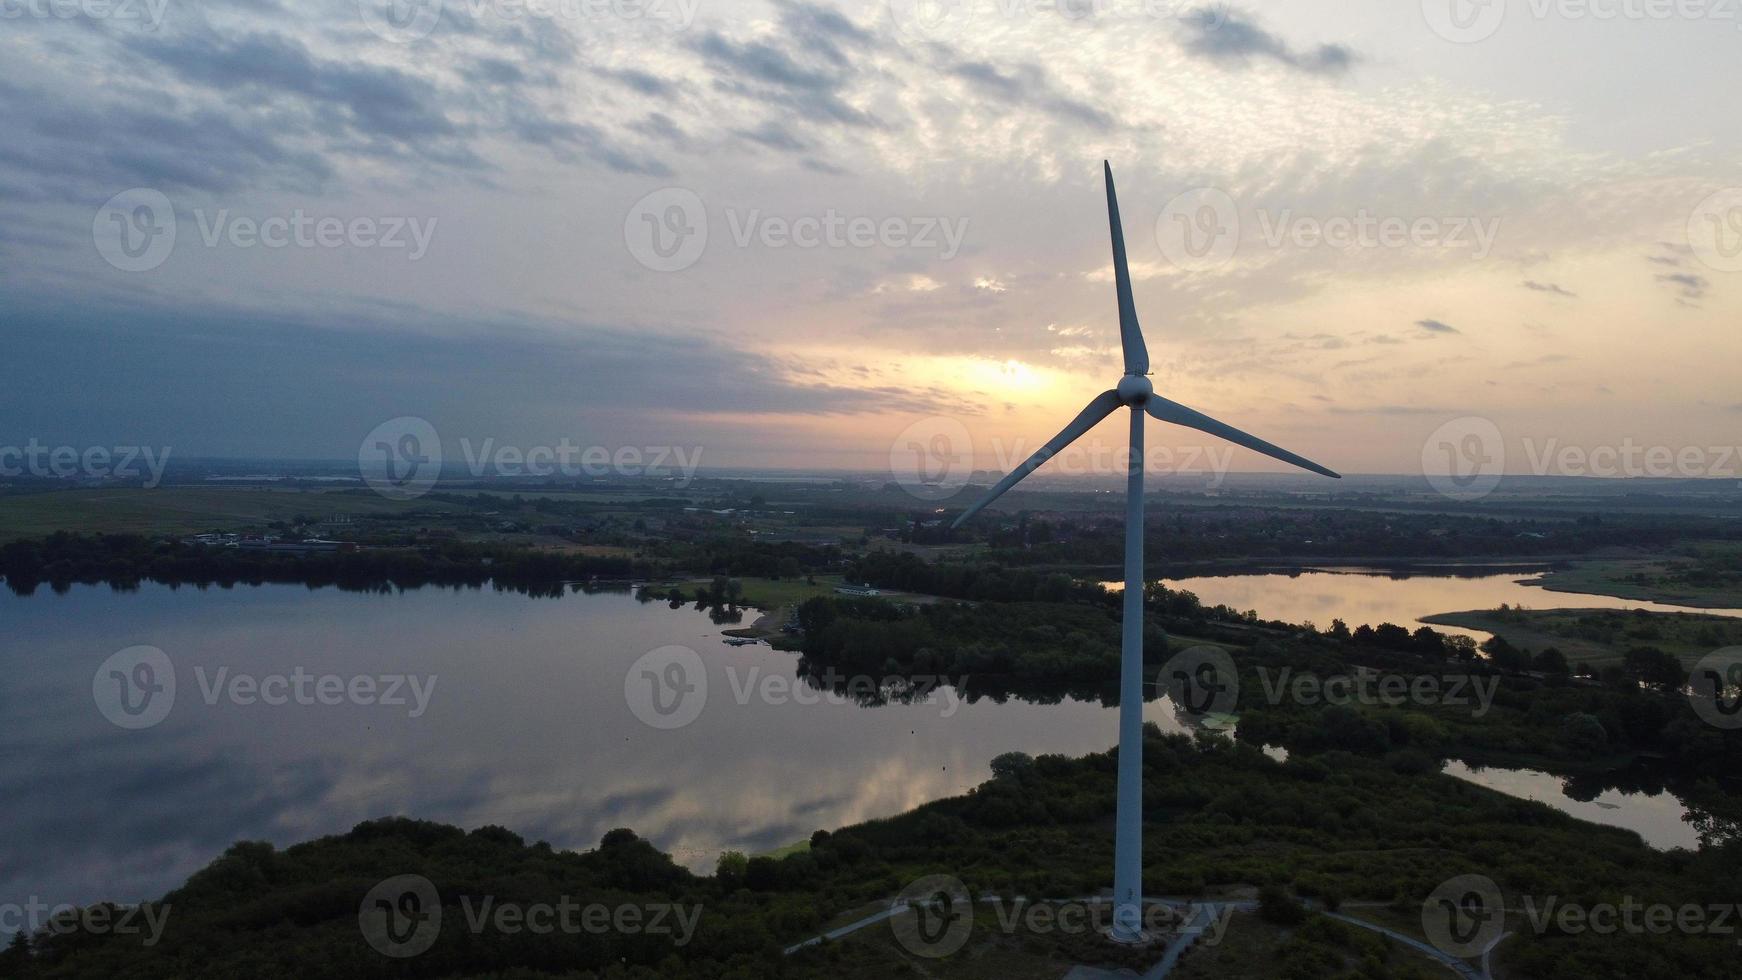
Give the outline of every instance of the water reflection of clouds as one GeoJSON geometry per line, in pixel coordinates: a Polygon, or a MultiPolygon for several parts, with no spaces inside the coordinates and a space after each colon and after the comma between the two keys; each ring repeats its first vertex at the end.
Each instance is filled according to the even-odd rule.
{"type": "MultiPolygon", "coordinates": [[[[946,718],[940,705],[767,704],[757,695],[740,703],[726,670],[792,679],[797,658],[765,647],[727,648],[704,612],[638,604],[624,595],[570,596],[552,603],[488,591],[427,590],[379,596],[283,586],[200,592],[147,585],[132,594],[78,586],[63,596],[1,597],[11,629],[0,640],[0,656],[14,668],[0,677],[0,699],[10,719],[0,777],[13,832],[0,842],[0,901],[134,899],[159,896],[242,838],[284,844],[346,831],[361,820],[403,814],[471,827],[494,823],[559,847],[588,848],[613,827],[631,827],[694,868],[709,868],[723,849],[770,850],[826,829],[898,813],[983,782],[990,758],[1005,751],[1080,753],[1107,749],[1116,738],[1115,712],[1093,703],[1032,704],[1002,696],[977,699],[946,718]],[[421,720],[382,707],[208,704],[193,669],[251,673],[434,674],[436,696],[421,720]],[[706,712],[687,729],[661,733],[639,723],[623,701],[622,679],[631,661],[649,649],[675,642],[703,652],[712,685],[706,712]],[[175,707],[161,726],[125,732],[104,720],[90,700],[91,672],[113,651],[142,642],[170,653],[179,678],[175,707]]],[[[1165,702],[1152,702],[1147,713],[1169,731],[1178,729],[1165,702]]]]}
{"type": "Polygon", "coordinates": [[[1567,795],[1567,779],[1544,772],[1487,767],[1475,768],[1455,760],[1447,763],[1445,772],[1458,778],[1520,798],[1542,802],[1574,817],[1594,823],[1635,831],[1651,846],[1660,849],[1680,847],[1697,850],[1700,844],[1695,828],[1686,819],[1688,808],[1672,793],[1629,793],[1609,788],[1590,801],[1575,799],[1567,795]]]}

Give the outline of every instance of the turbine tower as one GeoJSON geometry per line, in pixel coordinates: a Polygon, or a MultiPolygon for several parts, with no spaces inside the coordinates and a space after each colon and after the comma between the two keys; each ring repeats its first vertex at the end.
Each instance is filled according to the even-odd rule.
{"type": "Polygon", "coordinates": [[[1054,438],[1008,474],[951,525],[961,525],[1123,405],[1131,410],[1125,533],[1125,583],[1123,601],[1113,924],[1110,935],[1114,942],[1134,944],[1147,941],[1142,929],[1142,754],[1143,658],[1142,654],[1144,425],[1146,412],[1158,420],[1195,429],[1328,477],[1341,479],[1338,473],[1155,393],[1149,378],[1149,357],[1135,311],[1123,234],[1110,164],[1104,163],[1107,199],[1125,373],[1115,388],[1101,393],[1054,438]]]}

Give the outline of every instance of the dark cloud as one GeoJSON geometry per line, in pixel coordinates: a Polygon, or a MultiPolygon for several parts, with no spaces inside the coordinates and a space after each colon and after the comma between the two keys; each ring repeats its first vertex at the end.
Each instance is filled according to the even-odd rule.
{"type": "Polygon", "coordinates": [[[1346,46],[1335,44],[1321,45],[1309,52],[1297,52],[1280,38],[1230,10],[1205,8],[1190,12],[1182,18],[1187,34],[1185,50],[1194,55],[1221,63],[1249,64],[1253,59],[1268,59],[1294,69],[1313,74],[1335,74],[1347,71],[1357,60],[1355,53],[1346,46]]]}
{"type": "Polygon", "coordinates": [[[640,134],[660,141],[679,149],[686,148],[689,144],[689,136],[671,118],[662,113],[655,112],[629,125],[631,130],[640,134]]]}
{"type": "Polygon", "coordinates": [[[810,144],[796,136],[786,127],[778,122],[771,120],[752,130],[735,130],[734,134],[755,143],[771,149],[796,152],[808,149],[810,144]]]}
{"type": "Polygon", "coordinates": [[[1416,321],[1415,325],[1427,331],[1437,334],[1456,334],[1460,332],[1452,326],[1439,320],[1429,318],[1416,321]]]}
{"type": "Polygon", "coordinates": [[[613,144],[599,128],[590,124],[579,124],[561,120],[553,120],[534,115],[522,115],[512,121],[510,129],[521,141],[550,149],[559,159],[572,160],[578,157],[590,158],[618,172],[661,177],[671,176],[673,172],[665,163],[651,157],[635,155],[613,144]]]}
{"type": "Polygon", "coordinates": [[[523,71],[511,62],[497,58],[484,58],[462,70],[462,74],[471,81],[485,84],[504,85],[512,85],[524,82],[526,77],[523,71]]]}
{"type": "Polygon", "coordinates": [[[253,34],[234,39],[206,33],[164,38],[148,35],[130,36],[123,42],[129,49],[164,66],[182,80],[252,102],[277,95],[292,95],[329,111],[321,115],[367,140],[387,139],[409,146],[456,137],[462,129],[444,112],[438,91],[426,81],[393,68],[317,59],[298,41],[277,34],[253,34]]]}
{"type": "Polygon", "coordinates": [[[288,142],[289,131],[254,124],[238,113],[220,108],[188,108],[170,115],[151,105],[123,102],[65,101],[57,91],[16,89],[19,97],[0,100],[0,127],[9,134],[0,144],[0,163],[23,181],[8,190],[8,199],[90,203],[94,195],[99,202],[119,189],[136,186],[218,192],[258,184],[307,192],[317,191],[337,172],[323,154],[288,142]]]}
{"type": "Polygon", "coordinates": [[[1544,292],[1564,297],[1572,298],[1578,295],[1554,283],[1544,283],[1526,279],[1522,284],[1524,288],[1534,291],[1544,292]]]}
{"type": "Polygon", "coordinates": [[[640,94],[658,98],[674,98],[679,93],[676,84],[666,79],[640,69],[626,68],[624,69],[596,69],[596,74],[616,80],[640,94]]]}
{"type": "Polygon", "coordinates": [[[858,50],[869,50],[881,47],[881,42],[875,35],[853,23],[836,10],[807,3],[782,0],[776,5],[782,10],[781,23],[784,30],[800,39],[806,48],[815,51],[837,64],[847,64],[848,58],[841,46],[858,50]]]}
{"type": "MultiPolygon", "coordinates": [[[[250,132],[270,132],[287,127],[323,144],[327,152],[396,158],[410,156],[443,166],[480,170],[490,166],[472,147],[484,130],[547,149],[566,162],[584,158],[619,172],[668,177],[673,171],[665,163],[619,144],[595,124],[570,122],[559,112],[532,103],[526,90],[538,87],[518,64],[496,57],[483,57],[458,67],[461,76],[483,84],[463,95],[448,92],[430,79],[390,67],[317,58],[298,40],[261,32],[232,39],[207,31],[168,38],[140,35],[123,41],[130,50],[164,67],[185,83],[205,87],[239,107],[258,113],[250,132]],[[469,122],[462,113],[469,107],[482,122],[469,122]],[[272,126],[257,120],[270,112],[272,126]]],[[[658,87],[662,82],[644,72],[622,72],[627,84],[658,87]]],[[[183,175],[175,183],[192,182],[183,175]]]]}
{"type": "Polygon", "coordinates": [[[0,415],[25,431],[98,442],[119,432],[218,455],[261,452],[329,458],[353,452],[359,435],[385,419],[413,413],[431,419],[441,430],[501,433],[502,438],[555,439],[586,417],[663,418],[668,426],[707,427],[716,415],[915,413],[954,411],[958,397],[936,389],[904,385],[853,387],[803,377],[797,366],[710,336],[600,325],[557,324],[505,318],[484,322],[410,309],[369,319],[356,314],[313,320],[269,313],[215,310],[102,309],[87,298],[77,303],[11,308],[0,324],[0,415]],[[64,378],[79,377],[82,390],[106,392],[104,398],[66,400],[64,378]],[[682,386],[649,385],[648,378],[690,378],[682,386]],[[219,419],[210,412],[214,403],[231,407],[219,419]]]}
{"type": "Polygon", "coordinates": [[[719,74],[714,82],[717,88],[743,97],[797,111],[806,122],[831,122],[854,127],[881,127],[882,123],[874,116],[847,103],[841,95],[852,73],[838,70],[838,66],[809,67],[768,41],[737,42],[711,31],[695,42],[694,48],[719,74]]]}
{"type": "Polygon", "coordinates": [[[1020,65],[1008,73],[985,61],[957,62],[946,68],[947,73],[968,82],[980,93],[1010,104],[1038,108],[1057,118],[1102,130],[1114,129],[1115,123],[1110,114],[1060,92],[1044,69],[1036,65],[1020,65]]]}
{"type": "Polygon", "coordinates": [[[1689,273],[1676,273],[1674,274],[1659,274],[1654,277],[1658,281],[1678,287],[1678,301],[1691,305],[1696,301],[1703,299],[1710,286],[1710,280],[1703,276],[1689,273]]]}

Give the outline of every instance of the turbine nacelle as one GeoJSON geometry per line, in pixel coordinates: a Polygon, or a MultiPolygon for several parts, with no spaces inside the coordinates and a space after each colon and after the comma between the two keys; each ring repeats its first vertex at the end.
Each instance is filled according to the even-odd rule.
{"type": "Polygon", "coordinates": [[[1140,374],[1127,374],[1121,379],[1115,390],[1121,403],[1132,408],[1143,408],[1154,393],[1153,385],[1148,378],[1140,374]]]}

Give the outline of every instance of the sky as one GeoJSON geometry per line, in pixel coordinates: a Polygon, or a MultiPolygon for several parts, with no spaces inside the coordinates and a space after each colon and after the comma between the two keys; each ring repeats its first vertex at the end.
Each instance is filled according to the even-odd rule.
{"type": "MultiPolygon", "coordinates": [[[[1163,0],[896,0],[836,5],[788,0],[312,0],[0,0],[0,445],[171,446],[177,455],[348,459],[390,419],[427,421],[450,459],[490,446],[694,447],[707,467],[899,469],[907,448],[944,441],[975,466],[1004,470],[1045,440],[1121,373],[1101,161],[1112,162],[1157,391],[1347,473],[1413,473],[1471,438],[1497,439],[1507,472],[1565,471],[1557,451],[1635,445],[1708,453],[1701,475],[1740,476],[1716,451],[1742,442],[1742,114],[1734,109],[1742,20],[1721,0],[1421,0],[1207,6],[1163,0]]],[[[1154,424],[1150,444],[1193,455],[1213,440],[1154,424]]],[[[1091,448],[1122,445],[1126,422],[1116,417],[1088,437],[1091,448]]],[[[1241,450],[1226,466],[1276,472],[1283,466],[1241,450]]]]}

